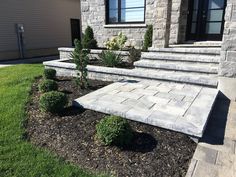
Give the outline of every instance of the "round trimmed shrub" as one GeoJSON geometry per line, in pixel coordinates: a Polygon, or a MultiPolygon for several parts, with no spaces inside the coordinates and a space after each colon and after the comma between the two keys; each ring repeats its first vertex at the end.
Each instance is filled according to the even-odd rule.
{"type": "Polygon", "coordinates": [[[64,93],[56,91],[53,91],[45,93],[40,97],[39,103],[40,109],[45,112],[58,113],[62,111],[68,102],[67,97],[64,93]]]}
{"type": "Polygon", "coordinates": [[[50,79],[42,81],[39,85],[39,88],[40,92],[45,93],[45,92],[56,91],[58,89],[58,85],[57,84],[54,80],[48,80],[50,79]]]}
{"type": "Polygon", "coordinates": [[[106,145],[116,145],[121,146],[128,145],[131,141],[133,136],[133,132],[128,122],[124,119],[120,117],[114,116],[106,116],[96,125],[97,137],[106,145]]]}
{"type": "Polygon", "coordinates": [[[56,70],[55,69],[47,68],[49,69],[45,69],[43,75],[44,78],[47,79],[55,79],[56,77],[56,70]]]}

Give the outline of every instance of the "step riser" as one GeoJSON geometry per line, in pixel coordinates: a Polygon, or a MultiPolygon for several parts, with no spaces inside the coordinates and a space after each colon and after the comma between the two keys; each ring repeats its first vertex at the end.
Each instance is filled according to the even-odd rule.
{"type": "Polygon", "coordinates": [[[216,70],[197,70],[189,69],[177,68],[173,69],[175,68],[161,67],[155,67],[139,66],[135,66],[136,69],[151,70],[158,71],[156,70],[161,70],[174,71],[188,74],[189,72],[194,73],[206,74],[213,75],[217,75],[218,73],[218,71],[216,70]]]}
{"type": "Polygon", "coordinates": [[[214,60],[206,60],[199,58],[195,60],[191,60],[183,58],[180,59],[180,58],[160,57],[151,58],[149,57],[150,58],[146,57],[142,57],[141,60],[145,60],[156,61],[164,61],[179,62],[194,63],[200,63],[219,64],[219,63],[218,59],[217,62],[214,58],[214,60]]]}
{"type": "Polygon", "coordinates": [[[196,85],[209,87],[214,88],[218,87],[217,86],[217,84],[213,83],[208,83],[204,81],[200,82],[202,81],[190,80],[192,79],[184,80],[183,78],[183,80],[168,78],[162,77],[164,78],[160,77],[151,77],[147,78],[149,77],[133,76],[133,78],[147,80],[151,80],[162,81],[171,82],[178,83],[191,84],[196,85]]]}
{"type": "Polygon", "coordinates": [[[154,54],[150,54],[144,53],[146,54],[142,54],[141,60],[156,60],[171,61],[186,62],[190,62],[209,63],[214,63],[218,64],[220,59],[219,57],[201,56],[195,56],[179,55],[164,55],[154,54]]]}

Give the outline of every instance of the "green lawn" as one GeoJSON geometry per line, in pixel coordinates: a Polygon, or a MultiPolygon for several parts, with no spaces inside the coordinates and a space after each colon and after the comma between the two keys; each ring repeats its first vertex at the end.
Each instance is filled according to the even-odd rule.
{"type": "Polygon", "coordinates": [[[24,124],[27,117],[25,110],[25,106],[29,98],[30,89],[35,77],[41,75],[43,69],[42,65],[36,64],[38,65],[21,65],[10,67],[0,69],[0,177],[6,177],[52,177],[56,176],[61,177],[73,177],[77,176],[81,177],[94,176],[77,167],[67,163],[52,153],[36,147],[23,139],[25,131],[24,124]]]}

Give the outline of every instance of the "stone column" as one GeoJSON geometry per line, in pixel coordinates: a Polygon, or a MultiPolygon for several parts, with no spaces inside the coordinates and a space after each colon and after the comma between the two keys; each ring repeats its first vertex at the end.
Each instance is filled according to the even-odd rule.
{"type": "Polygon", "coordinates": [[[180,22],[181,8],[181,1],[183,0],[172,0],[172,6],[171,15],[171,19],[170,36],[169,43],[172,44],[177,44],[179,41],[178,37],[179,37],[180,22]]]}
{"type": "Polygon", "coordinates": [[[153,28],[153,48],[157,48],[168,47],[169,43],[170,33],[171,12],[172,6],[172,0],[156,0],[156,3],[154,7],[155,8],[157,12],[156,19],[154,17],[153,28]]]}
{"type": "Polygon", "coordinates": [[[224,95],[228,97],[228,98],[232,100],[236,100],[236,91],[235,93],[236,87],[236,36],[236,0],[228,0],[227,2],[227,6],[225,16],[225,23],[223,39],[221,55],[220,67],[219,74],[219,88],[224,95]]]}
{"type": "Polygon", "coordinates": [[[221,56],[220,69],[220,73],[219,71],[220,76],[232,77],[236,77],[236,0],[228,0],[228,2],[225,15],[225,26],[223,38],[222,49],[221,56]]]}

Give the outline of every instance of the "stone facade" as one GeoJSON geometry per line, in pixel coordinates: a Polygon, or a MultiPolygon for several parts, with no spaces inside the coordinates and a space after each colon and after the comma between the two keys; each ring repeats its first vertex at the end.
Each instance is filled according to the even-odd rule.
{"type": "Polygon", "coordinates": [[[99,47],[104,47],[104,42],[106,42],[108,38],[112,38],[110,37],[115,36],[120,32],[124,33],[128,38],[131,44],[140,47],[142,46],[144,38],[144,35],[149,24],[153,24],[153,19],[157,19],[157,11],[154,10],[156,4],[155,0],[146,0],[146,5],[145,24],[123,25],[106,25],[106,21],[105,0],[81,0],[82,20],[82,31],[84,32],[86,28],[88,25],[92,27],[94,31],[95,37],[97,39],[99,47]]]}
{"type": "MultiPolygon", "coordinates": [[[[117,35],[119,32],[123,32],[128,38],[131,44],[137,47],[142,47],[144,39],[144,35],[146,31],[148,25],[153,24],[153,48],[166,47],[170,44],[176,44],[185,42],[186,38],[186,32],[188,9],[188,4],[189,0],[146,0],[145,24],[126,24],[112,25],[106,24],[106,11],[105,0],[96,0],[92,1],[86,0],[81,0],[82,20],[82,30],[83,32],[88,25],[93,28],[99,47],[104,47],[104,43],[107,39],[117,35]]],[[[223,38],[222,49],[222,56],[221,58],[219,76],[234,77],[236,76],[236,5],[236,0],[228,0],[225,15],[225,26],[223,38]]]]}
{"type": "Polygon", "coordinates": [[[220,66],[220,76],[232,77],[236,77],[236,0],[228,0],[227,5],[225,16],[225,26],[223,38],[222,50],[220,66]]]}
{"type": "Polygon", "coordinates": [[[155,47],[168,45],[163,43],[169,43],[169,38],[171,44],[178,43],[179,41],[179,30],[184,21],[180,23],[181,7],[181,0],[146,0],[145,24],[126,24],[112,25],[106,24],[105,0],[96,0],[92,1],[86,0],[81,0],[81,8],[82,14],[81,18],[82,22],[82,31],[84,32],[88,25],[92,27],[94,31],[95,37],[97,39],[99,47],[104,47],[104,43],[107,39],[117,35],[119,32],[123,32],[128,38],[131,44],[135,46],[140,47],[143,45],[144,37],[147,27],[150,24],[154,25],[154,45],[155,47]],[[172,19],[173,19],[170,24],[165,25],[165,24],[172,19]],[[166,30],[170,30],[170,34],[165,32],[166,30]],[[167,12],[172,10],[171,15],[167,12]],[[165,37],[164,42],[161,38],[165,37]],[[164,7],[169,7],[168,9],[164,7]]]}

